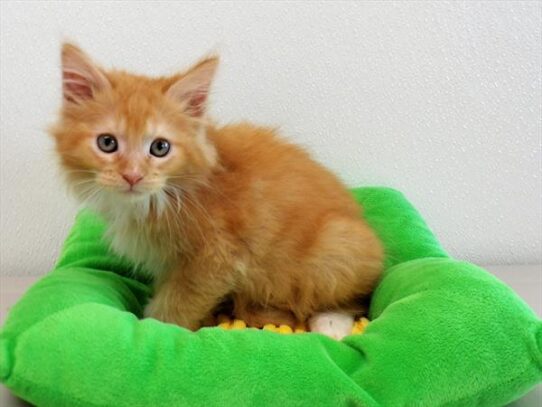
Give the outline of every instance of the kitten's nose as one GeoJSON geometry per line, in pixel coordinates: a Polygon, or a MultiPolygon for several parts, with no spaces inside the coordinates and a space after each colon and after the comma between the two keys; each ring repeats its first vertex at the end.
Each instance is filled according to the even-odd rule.
{"type": "Polygon", "coordinates": [[[133,186],[143,179],[143,177],[140,173],[134,172],[130,172],[128,173],[122,174],[122,177],[131,185],[129,186],[133,186]]]}

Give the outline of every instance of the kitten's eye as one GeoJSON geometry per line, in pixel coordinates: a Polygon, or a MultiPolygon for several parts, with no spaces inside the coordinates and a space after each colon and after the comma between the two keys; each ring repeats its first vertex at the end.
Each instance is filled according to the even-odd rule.
{"type": "Polygon", "coordinates": [[[163,157],[169,153],[170,149],[170,144],[167,140],[159,138],[153,141],[150,147],[150,153],[155,156],[158,157],[163,157]]]}
{"type": "Polygon", "coordinates": [[[118,143],[116,138],[112,134],[106,133],[102,133],[104,134],[100,134],[97,138],[97,144],[100,150],[106,153],[111,153],[115,152],[118,148],[118,143]]]}

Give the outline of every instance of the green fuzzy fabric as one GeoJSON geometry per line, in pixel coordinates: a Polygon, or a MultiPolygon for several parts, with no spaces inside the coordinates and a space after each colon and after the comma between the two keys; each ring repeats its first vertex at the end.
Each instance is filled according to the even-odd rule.
{"type": "Polygon", "coordinates": [[[283,335],[252,329],[233,331],[207,327],[196,333],[151,319],[139,319],[150,292],[148,285],[131,277],[131,265],[111,253],[101,238],[105,226],[96,216],[84,211],[80,214],[54,270],[34,285],[11,311],[0,335],[0,380],[17,395],[39,406],[108,406],[112,407],[159,406],[366,406],[377,407],[414,406],[501,406],[521,396],[542,379],[542,323],[528,306],[507,286],[480,268],[448,257],[417,212],[400,193],[386,188],[361,188],[354,191],[367,219],[384,241],[387,255],[387,269],[372,299],[370,310],[371,322],[363,335],[352,335],[339,342],[318,334],[283,335]]]}

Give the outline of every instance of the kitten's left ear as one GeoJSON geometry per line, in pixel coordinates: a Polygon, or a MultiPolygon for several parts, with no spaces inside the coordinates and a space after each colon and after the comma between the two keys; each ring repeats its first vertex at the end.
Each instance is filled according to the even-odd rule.
{"type": "Polygon", "coordinates": [[[219,61],[219,57],[211,57],[200,62],[184,74],[167,89],[166,94],[181,104],[187,114],[193,117],[199,117],[203,116],[206,110],[206,104],[211,84],[218,66],[219,61]]]}

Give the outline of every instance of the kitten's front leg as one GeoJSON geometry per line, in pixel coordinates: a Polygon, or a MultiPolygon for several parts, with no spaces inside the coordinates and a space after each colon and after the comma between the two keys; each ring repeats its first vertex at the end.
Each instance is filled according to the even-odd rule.
{"type": "Polygon", "coordinates": [[[146,306],[144,312],[144,316],[156,319],[168,323],[173,323],[191,330],[197,330],[200,326],[200,319],[204,318],[204,311],[196,309],[188,303],[183,303],[182,298],[186,298],[181,292],[177,292],[166,284],[155,291],[155,295],[146,306]]]}
{"type": "Polygon", "coordinates": [[[227,273],[222,272],[219,279],[208,273],[209,269],[202,264],[198,271],[192,267],[185,269],[180,273],[170,273],[167,278],[157,284],[154,295],[145,309],[145,316],[155,318],[161,321],[176,324],[191,330],[196,330],[201,327],[202,322],[231,290],[233,286],[227,273]]]}

